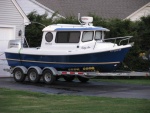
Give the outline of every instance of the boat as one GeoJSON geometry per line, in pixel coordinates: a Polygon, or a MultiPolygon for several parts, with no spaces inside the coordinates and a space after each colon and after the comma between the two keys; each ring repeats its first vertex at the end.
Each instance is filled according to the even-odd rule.
{"type": "Polygon", "coordinates": [[[27,68],[34,66],[40,67],[42,69],[46,67],[52,67],[58,70],[77,70],[81,71],[88,70],[92,69],[97,70],[104,72],[104,71],[108,72],[116,70],[119,65],[124,59],[129,50],[133,45],[134,44],[129,42],[132,37],[133,36],[129,36],[105,39],[105,33],[110,31],[109,30],[109,29],[102,27],[93,26],[92,21],[93,23],[93,17],[89,17],[85,16],[81,18],[82,23],[78,25],[74,24],[56,24],[50,25],[46,27],[43,29],[43,33],[41,45],[40,47],[31,48],[29,47],[23,47],[22,40],[12,40],[9,42],[9,46],[7,50],[6,49],[5,54],[9,67],[23,66],[27,68]]]}

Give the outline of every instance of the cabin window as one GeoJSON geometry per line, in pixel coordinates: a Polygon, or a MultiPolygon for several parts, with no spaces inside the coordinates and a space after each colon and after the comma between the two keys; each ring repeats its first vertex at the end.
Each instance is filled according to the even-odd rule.
{"type": "Polygon", "coordinates": [[[102,32],[100,31],[96,31],[95,34],[95,40],[101,40],[102,36],[102,32]]]}
{"type": "Polygon", "coordinates": [[[94,32],[92,31],[84,31],[83,34],[82,40],[83,42],[92,41],[93,40],[93,36],[94,32]]]}
{"type": "Polygon", "coordinates": [[[80,38],[80,32],[70,32],[69,43],[78,43],[80,38]]]}
{"type": "Polygon", "coordinates": [[[49,32],[45,35],[45,39],[47,42],[51,42],[53,38],[53,34],[50,32],[49,32]]]}
{"type": "Polygon", "coordinates": [[[78,31],[72,31],[68,32],[57,32],[56,37],[56,41],[54,42],[59,43],[79,43],[80,36],[80,32],[78,31]]]}

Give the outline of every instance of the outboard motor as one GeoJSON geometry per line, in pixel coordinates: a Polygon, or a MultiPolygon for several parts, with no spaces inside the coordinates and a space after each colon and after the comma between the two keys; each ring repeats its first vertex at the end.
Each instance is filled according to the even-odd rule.
{"type": "Polygon", "coordinates": [[[21,40],[10,40],[8,44],[8,48],[21,48],[21,40]]]}

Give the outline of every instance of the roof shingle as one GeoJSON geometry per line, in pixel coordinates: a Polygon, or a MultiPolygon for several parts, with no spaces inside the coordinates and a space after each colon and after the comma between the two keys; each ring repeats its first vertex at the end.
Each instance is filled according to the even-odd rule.
{"type": "Polygon", "coordinates": [[[125,18],[143,6],[149,2],[150,2],[150,0],[35,0],[50,9],[55,10],[53,11],[58,11],[59,14],[66,17],[69,16],[76,16],[79,12],[80,14],[85,16],[89,14],[90,13],[97,15],[104,18],[118,18],[123,19],[125,18]]]}

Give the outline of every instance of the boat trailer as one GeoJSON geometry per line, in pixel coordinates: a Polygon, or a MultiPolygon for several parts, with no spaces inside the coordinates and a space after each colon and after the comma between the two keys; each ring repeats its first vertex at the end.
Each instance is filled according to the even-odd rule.
{"type": "Polygon", "coordinates": [[[28,68],[27,68],[23,66],[17,66],[10,69],[4,69],[4,71],[11,72],[9,73],[13,74],[14,80],[17,82],[23,82],[27,76],[29,81],[33,83],[35,83],[39,82],[41,78],[42,78],[45,83],[48,84],[52,84],[58,79],[61,77],[63,77],[65,80],[70,82],[76,77],[78,78],[80,82],[86,82],[90,79],[96,77],[107,77],[105,76],[112,77],[145,77],[143,76],[147,77],[150,76],[150,71],[148,72],[138,72],[132,71],[124,72],[126,71],[118,72],[99,72],[93,71],[89,72],[75,71],[59,71],[52,67],[45,67],[44,69],[40,69],[42,68],[36,66],[32,66],[28,68]]]}

